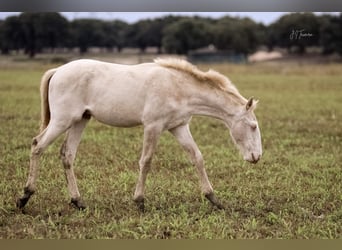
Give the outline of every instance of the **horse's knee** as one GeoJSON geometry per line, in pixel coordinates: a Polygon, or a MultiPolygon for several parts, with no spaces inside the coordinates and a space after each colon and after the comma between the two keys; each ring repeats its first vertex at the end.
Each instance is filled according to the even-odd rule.
{"type": "Polygon", "coordinates": [[[42,148],[37,146],[38,145],[32,145],[31,150],[31,156],[34,157],[38,157],[42,154],[43,150],[42,148]]]}
{"type": "Polygon", "coordinates": [[[32,147],[37,145],[38,143],[38,142],[37,138],[33,138],[31,145],[32,147]]]}
{"type": "Polygon", "coordinates": [[[63,154],[62,156],[61,154],[61,158],[63,165],[64,169],[70,169],[72,165],[72,160],[70,155],[68,156],[67,154],[63,154]]]}
{"type": "Polygon", "coordinates": [[[33,138],[31,145],[31,155],[34,156],[38,157],[43,153],[44,149],[40,144],[38,139],[37,138],[36,136],[35,138],[33,138]]]}

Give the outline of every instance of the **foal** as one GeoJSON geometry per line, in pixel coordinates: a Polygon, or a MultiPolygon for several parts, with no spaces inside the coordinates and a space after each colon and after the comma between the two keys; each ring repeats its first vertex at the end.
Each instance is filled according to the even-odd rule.
{"type": "Polygon", "coordinates": [[[142,154],[139,163],[140,171],[134,195],[134,200],[140,209],[144,210],[144,193],[146,177],[151,165],[152,156],[155,151],[158,139],[163,131],[170,131],[189,155],[199,174],[201,191],[210,202],[219,208],[223,208],[215,196],[204,167],[202,155],[193,139],[189,129],[189,123],[193,115],[201,115],[208,116],[222,120],[231,132],[231,137],[242,154],[245,160],[255,163],[260,159],[262,152],[260,131],[253,111],[258,103],[252,98],[248,100],[242,97],[234,85],[224,76],[212,70],[204,73],[188,62],[178,59],[157,59],[152,63],[147,63],[135,65],[123,65],[107,63],[93,60],[77,60],[46,72],[41,81],[41,126],[40,133],[32,141],[29,173],[23,196],[17,200],[17,208],[23,208],[36,189],[36,184],[38,169],[38,161],[43,152],[57,137],[66,132],[66,138],[60,151],[72,204],[81,209],[85,208],[78,190],[73,168],[73,164],[81,137],[82,132],[91,117],[105,124],[120,127],[144,126],[144,134],[142,154]]]}

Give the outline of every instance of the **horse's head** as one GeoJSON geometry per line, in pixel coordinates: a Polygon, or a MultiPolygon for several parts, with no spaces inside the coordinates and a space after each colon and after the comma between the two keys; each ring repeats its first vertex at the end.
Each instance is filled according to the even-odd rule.
{"type": "Polygon", "coordinates": [[[258,101],[256,101],[252,98],[250,98],[247,103],[239,113],[235,117],[232,122],[232,125],[230,129],[231,136],[234,142],[242,154],[245,160],[252,163],[257,163],[261,157],[262,153],[262,149],[261,136],[257,120],[255,115],[254,110],[258,101]]]}

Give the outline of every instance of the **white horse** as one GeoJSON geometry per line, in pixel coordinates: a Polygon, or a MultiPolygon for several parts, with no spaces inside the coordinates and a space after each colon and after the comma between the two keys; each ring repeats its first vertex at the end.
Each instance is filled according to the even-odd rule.
{"type": "Polygon", "coordinates": [[[214,194],[212,186],[208,179],[204,166],[202,155],[193,139],[189,129],[189,123],[193,115],[201,115],[213,117],[222,120],[230,130],[232,138],[246,161],[256,163],[262,155],[261,137],[257,121],[253,111],[257,103],[252,97],[248,100],[241,96],[233,84],[224,76],[212,70],[204,73],[188,62],[178,59],[157,59],[152,63],[147,63],[135,65],[120,65],[91,60],[77,60],[47,71],[41,79],[41,133],[32,140],[29,175],[24,190],[24,195],[17,200],[17,208],[23,208],[36,189],[36,184],[38,168],[38,160],[45,149],[62,133],[67,132],[66,138],[61,149],[61,155],[72,204],[81,209],[85,207],[79,193],[73,169],[73,163],[83,130],[91,117],[103,123],[120,127],[144,126],[144,134],[142,154],[139,163],[140,171],[134,195],[134,200],[140,209],[144,209],[144,192],[146,176],[150,168],[152,156],[155,151],[158,139],[164,130],[170,131],[187,152],[198,171],[201,190],[207,199],[218,208],[223,208],[214,194]]]}

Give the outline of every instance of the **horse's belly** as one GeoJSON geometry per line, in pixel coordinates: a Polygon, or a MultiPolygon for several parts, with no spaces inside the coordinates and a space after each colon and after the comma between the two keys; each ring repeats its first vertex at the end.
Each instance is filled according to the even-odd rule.
{"type": "Polygon", "coordinates": [[[144,86],[135,82],[129,81],[118,82],[107,80],[109,81],[98,82],[94,81],[94,83],[89,89],[89,93],[86,102],[88,105],[90,113],[94,118],[103,123],[114,126],[125,127],[129,127],[136,126],[141,124],[141,117],[143,112],[145,99],[145,94],[144,86]]]}
{"type": "Polygon", "coordinates": [[[103,112],[94,112],[90,111],[92,116],[98,121],[108,125],[119,127],[132,127],[136,126],[141,125],[141,120],[138,116],[126,115],[120,112],[116,112],[114,111],[106,113],[102,111],[103,112]]]}
{"type": "Polygon", "coordinates": [[[89,109],[92,116],[97,120],[101,122],[112,126],[125,127],[129,127],[136,126],[141,124],[141,120],[143,109],[143,103],[139,102],[139,99],[132,97],[132,99],[122,100],[118,97],[111,100],[112,101],[104,102],[99,101],[93,104],[89,109]]]}

